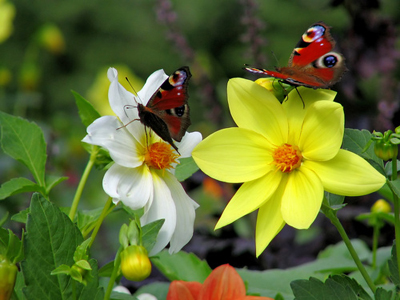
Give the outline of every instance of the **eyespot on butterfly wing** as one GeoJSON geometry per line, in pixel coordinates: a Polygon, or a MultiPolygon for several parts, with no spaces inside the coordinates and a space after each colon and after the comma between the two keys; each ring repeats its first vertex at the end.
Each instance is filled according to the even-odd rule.
{"type": "Polygon", "coordinates": [[[245,67],[246,70],[253,73],[265,75],[277,78],[288,84],[295,86],[303,86],[313,88],[328,88],[340,80],[343,74],[346,70],[345,60],[342,54],[331,50],[335,48],[336,43],[330,33],[330,27],[321,21],[310,26],[302,36],[293,51],[289,59],[288,65],[284,67],[276,68],[276,71],[271,71],[266,69],[250,67],[245,67]]]}

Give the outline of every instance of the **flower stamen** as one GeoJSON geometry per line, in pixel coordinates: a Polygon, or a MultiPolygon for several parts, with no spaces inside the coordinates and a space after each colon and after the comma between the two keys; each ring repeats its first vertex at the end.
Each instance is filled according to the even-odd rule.
{"type": "Polygon", "coordinates": [[[147,147],[146,152],[144,156],[144,162],[150,167],[161,170],[164,169],[170,169],[174,167],[170,164],[177,163],[176,159],[180,156],[174,152],[170,145],[163,142],[157,142],[152,144],[147,147]]]}
{"type": "Polygon", "coordinates": [[[273,159],[272,165],[273,163],[281,172],[288,173],[301,166],[302,159],[302,155],[300,149],[296,146],[288,144],[284,144],[278,147],[274,150],[272,155],[273,159]]]}

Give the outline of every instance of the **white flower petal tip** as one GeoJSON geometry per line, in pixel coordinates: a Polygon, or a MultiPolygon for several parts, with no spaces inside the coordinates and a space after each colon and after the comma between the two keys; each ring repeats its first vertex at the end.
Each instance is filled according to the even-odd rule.
{"type": "Polygon", "coordinates": [[[115,68],[111,67],[110,67],[107,72],[107,76],[110,82],[114,82],[113,81],[118,78],[118,72],[115,68]]]}

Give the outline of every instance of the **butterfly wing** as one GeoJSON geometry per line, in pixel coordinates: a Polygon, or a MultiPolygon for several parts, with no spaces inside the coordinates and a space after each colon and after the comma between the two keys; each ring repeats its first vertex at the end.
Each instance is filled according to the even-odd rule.
{"type": "Polygon", "coordinates": [[[139,114],[140,120],[144,125],[149,127],[166,142],[170,143],[177,151],[177,149],[172,140],[180,141],[191,123],[190,120],[188,101],[188,94],[187,90],[188,80],[192,77],[188,67],[182,67],[174,72],[160,87],[153,95],[146,106],[138,105],[139,114]]]}

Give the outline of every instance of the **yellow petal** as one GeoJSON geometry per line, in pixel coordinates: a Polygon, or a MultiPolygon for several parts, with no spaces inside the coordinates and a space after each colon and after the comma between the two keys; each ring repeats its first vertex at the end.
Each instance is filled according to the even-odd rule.
{"type": "Polygon", "coordinates": [[[242,185],[228,204],[225,209],[215,228],[217,229],[227,225],[235,221],[239,218],[257,209],[270,199],[270,198],[274,193],[280,183],[282,176],[282,172],[275,172],[271,170],[269,173],[261,178],[248,182],[246,182],[242,185]]]}
{"type": "Polygon", "coordinates": [[[197,145],[192,152],[192,156],[201,170],[211,177],[226,182],[244,182],[256,179],[264,175],[274,167],[271,164],[272,160],[271,151],[271,146],[265,138],[259,134],[249,130],[240,128],[228,128],[216,132],[212,134],[197,145]]]}
{"type": "Polygon", "coordinates": [[[333,101],[337,93],[335,91],[329,90],[320,89],[316,90],[308,88],[302,87],[298,87],[297,89],[293,89],[289,94],[286,100],[282,104],[288,118],[289,124],[289,133],[290,131],[289,143],[297,143],[300,134],[304,118],[307,111],[310,106],[317,101],[325,100],[329,101],[333,101]]]}
{"type": "Polygon", "coordinates": [[[289,225],[298,229],[306,229],[313,223],[320,209],[323,198],[324,189],[320,179],[314,172],[302,166],[300,168],[290,173],[284,192],[282,196],[281,211],[284,221],[289,225]]]}
{"type": "Polygon", "coordinates": [[[260,207],[257,218],[256,231],[256,256],[258,257],[265,249],[276,235],[281,231],[285,224],[281,214],[280,208],[280,204],[281,198],[275,194],[267,203],[260,207]]]}
{"type": "Polygon", "coordinates": [[[287,141],[288,128],[287,119],[281,104],[269,91],[252,81],[240,78],[234,78],[229,80],[227,89],[228,93],[228,101],[231,114],[235,122],[239,127],[253,130],[263,135],[272,143],[276,145],[281,145],[287,141]]]}
{"type": "Polygon", "coordinates": [[[311,160],[324,161],[331,159],[336,155],[342,143],[344,130],[344,117],[343,108],[339,103],[328,101],[318,101],[310,106],[305,116],[300,138],[298,145],[304,158],[311,160]]]}
{"type": "Polygon", "coordinates": [[[376,191],[382,187],[386,180],[384,176],[375,169],[365,160],[359,156],[349,151],[340,149],[337,156],[330,160],[325,162],[305,161],[302,165],[312,170],[318,175],[321,180],[325,190],[331,193],[349,196],[356,196],[365,195],[376,191]]]}

